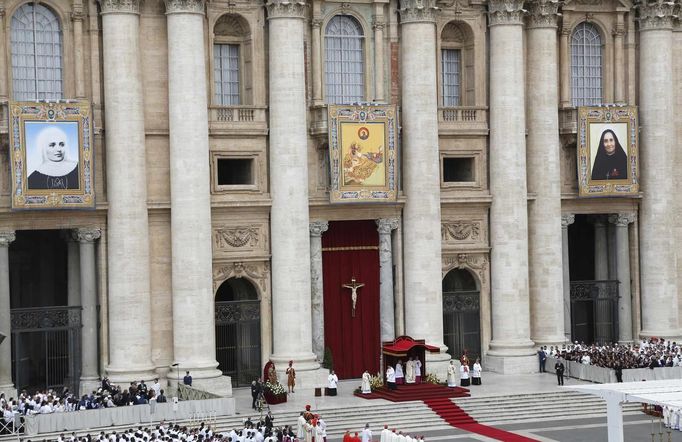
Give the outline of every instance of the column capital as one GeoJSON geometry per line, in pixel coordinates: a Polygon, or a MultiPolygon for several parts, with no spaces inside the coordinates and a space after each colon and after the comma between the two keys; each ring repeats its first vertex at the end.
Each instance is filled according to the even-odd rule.
{"type": "Polygon", "coordinates": [[[84,13],[82,4],[77,3],[73,3],[72,10],[70,15],[73,22],[74,21],[83,21],[84,19],[84,13]]]}
{"type": "Polygon", "coordinates": [[[268,15],[268,19],[281,18],[304,18],[307,5],[306,1],[300,0],[268,0],[266,4],[268,15]]]}
{"type": "Polygon", "coordinates": [[[89,242],[93,242],[101,237],[101,229],[97,228],[78,228],[72,231],[73,240],[83,243],[89,242]]]}
{"type": "Polygon", "coordinates": [[[528,28],[557,28],[557,24],[559,15],[559,11],[560,2],[557,0],[530,0],[527,4],[529,9],[528,22],[528,28]]]}
{"type": "Polygon", "coordinates": [[[101,14],[114,13],[122,13],[139,14],[140,10],[140,4],[141,0],[99,0],[101,8],[101,14]]]}
{"type": "Polygon", "coordinates": [[[183,13],[190,13],[203,15],[205,11],[205,0],[164,0],[165,5],[166,9],[166,14],[183,13]]]}
{"type": "Polygon", "coordinates": [[[375,221],[377,225],[377,229],[380,234],[390,234],[392,230],[398,229],[399,225],[399,218],[382,218],[375,221]]]}
{"type": "Polygon", "coordinates": [[[674,21],[676,17],[676,3],[673,1],[659,0],[641,0],[636,3],[635,7],[638,11],[639,31],[662,29],[672,29],[674,21]]]}
{"type": "Polygon", "coordinates": [[[311,21],[311,25],[313,29],[320,29],[323,22],[323,21],[321,18],[317,17],[318,18],[313,18],[311,21]]]}
{"type": "Polygon", "coordinates": [[[561,222],[562,228],[566,228],[570,225],[574,223],[575,219],[575,215],[573,214],[562,214],[561,217],[561,222]]]}
{"type": "Polygon", "coordinates": [[[624,23],[618,23],[613,27],[612,31],[612,35],[615,37],[623,37],[626,33],[626,29],[624,23]]]}
{"type": "Polygon", "coordinates": [[[10,243],[12,243],[16,238],[16,236],[15,231],[11,230],[7,230],[3,231],[0,231],[0,247],[9,247],[10,243]]]}
{"type": "Polygon", "coordinates": [[[527,12],[523,7],[524,0],[488,0],[488,6],[489,26],[502,25],[523,25],[523,15],[527,12]]]}
{"type": "Polygon", "coordinates": [[[386,23],[383,16],[375,16],[372,22],[372,26],[373,30],[382,30],[386,27],[386,23]]]}
{"type": "Polygon", "coordinates": [[[321,237],[323,233],[328,230],[328,222],[323,220],[317,220],[309,223],[310,235],[314,237],[321,237]]]}
{"type": "Polygon", "coordinates": [[[634,222],[637,218],[637,214],[634,212],[627,212],[621,213],[613,214],[609,216],[609,222],[619,227],[627,227],[629,224],[634,222]]]}
{"type": "Polygon", "coordinates": [[[435,23],[437,13],[439,9],[436,5],[436,0],[400,0],[400,7],[399,11],[400,15],[400,23],[403,24],[417,22],[435,23]]]}

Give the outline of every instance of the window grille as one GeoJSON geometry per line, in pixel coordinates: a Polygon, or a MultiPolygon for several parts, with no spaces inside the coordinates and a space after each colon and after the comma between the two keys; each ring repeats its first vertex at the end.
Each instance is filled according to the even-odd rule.
{"type": "Polygon", "coordinates": [[[602,43],[599,31],[593,24],[583,22],[576,27],[571,37],[571,68],[572,102],[573,106],[581,106],[600,105],[602,101],[602,43]]]}
{"type": "Polygon", "coordinates": [[[214,44],[214,82],[215,104],[227,106],[240,104],[239,54],[239,45],[235,44],[214,44]]]}
{"type": "Polygon", "coordinates": [[[364,100],[364,69],[363,34],[361,26],[352,16],[339,15],[332,18],[326,27],[325,44],[326,99],[328,103],[339,104],[348,104],[364,100]]]}

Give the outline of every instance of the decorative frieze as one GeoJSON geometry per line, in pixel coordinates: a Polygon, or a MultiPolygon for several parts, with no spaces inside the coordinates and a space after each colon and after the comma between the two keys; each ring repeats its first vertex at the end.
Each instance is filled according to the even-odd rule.
{"type": "Polygon", "coordinates": [[[268,15],[268,19],[279,18],[304,18],[307,5],[305,1],[275,0],[268,0],[266,4],[268,15]]]}
{"type": "Polygon", "coordinates": [[[523,25],[523,14],[528,11],[523,9],[524,0],[489,0],[488,4],[489,26],[502,25],[523,25]]]}
{"type": "Polygon", "coordinates": [[[101,229],[97,228],[79,228],[72,231],[72,236],[75,241],[82,242],[93,242],[101,237],[101,229]]]}
{"type": "Polygon", "coordinates": [[[672,1],[658,0],[645,0],[637,2],[635,6],[638,11],[639,31],[661,29],[672,29],[676,15],[676,3],[672,1]]]}
{"type": "Polygon", "coordinates": [[[609,216],[609,222],[619,227],[626,227],[630,224],[636,221],[637,215],[635,212],[625,213],[621,213],[613,214],[609,216]]]}
{"type": "Polygon", "coordinates": [[[139,14],[140,8],[140,0],[100,0],[101,10],[101,14],[114,13],[126,13],[139,14]]]}
{"type": "Polygon", "coordinates": [[[167,14],[180,13],[187,13],[204,14],[205,8],[205,0],[165,0],[166,12],[167,14]]]}
{"type": "Polygon", "coordinates": [[[460,253],[455,255],[447,255],[442,257],[442,275],[445,276],[450,271],[454,269],[469,269],[477,275],[482,285],[486,284],[488,268],[488,258],[486,254],[482,253],[460,253]]]}
{"type": "Polygon", "coordinates": [[[261,226],[239,226],[221,227],[215,228],[213,232],[214,242],[214,247],[216,250],[237,249],[244,249],[263,248],[264,236],[261,226]]]}
{"type": "Polygon", "coordinates": [[[463,241],[467,240],[472,241],[479,241],[482,224],[480,221],[470,221],[466,220],[464,221],[459,221],[443,222],[441,225],[441,232],[442,240],[446,242],[449,241],[463,241]]]}
{"type": "Polygon", "coordinates": [[[400,7],[399,11],[401,24],[416,22],[435,22],[437,13],[439,9],[436,5],[436,0],[400,0],[400,7]]]}
{"type": "Polygon", "coordinates": [[[214,265],[213,276],[213,287],[215,292],[220,285],[229,278],[246,278],[255,284],[259,290],[261,296],[268,294],[268,283],[270,271],[270,266],[268,262],[233,262],[214,265]]]}
{"type": "Polygon", "coordinates": [[[558,0],[532,0],[527,3],[529,9],[528,20],[528,28],[556,28],[558,16],[560,15],[558,11],[560,3],[558,0]]]}
{"type": "Polygon", "coordinates": [[[0,247],[9,247],[10,243],[11,243],[16,239],[16,235],[14,231],[0,231],[0,247]]]}

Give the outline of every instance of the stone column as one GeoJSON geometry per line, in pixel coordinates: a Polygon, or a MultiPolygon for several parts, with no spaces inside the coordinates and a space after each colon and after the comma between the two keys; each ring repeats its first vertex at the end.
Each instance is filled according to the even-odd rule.
{"type": "Polygon", "coordinates": [[[147,183],[142,78],[140,64],[139,19],[139,0],[108,0],[101,2],[103,45],[103,70],[105,106],[105,142],[107,155],[108,243],[109,365],[106,369],[111,380],[116,383],[152,378],[155,372],[151,359],[151,329],[149,245],[147,199],[147,183]]]}
{"type": "MultiPolygon", "coordinates": [[[[4,69],[0,69],[0,100],[7,100],[8,96],[7,72],[5,67],[4,69]]],[[[7,66],[6,39],[2,38],[0,41],[0,66],[7,66]]],[[[5,23],[6,17],[4,1],[0,6],[0,35],[6,36],[6,28],[5,23]]]]}
{"type": "Polygon", "coordinates": [[[594,279],[600,281],[609,279],[608,268],[608,252],[607,229],[606,220],[605,216],[597,215],[592,217],[594,228],[594,279]]]}
{"type": "Polygon", "coordinates": [[[391,232],[399,227],[399,221],[397,218],[376,219],[379,233],[379,251],[380,273],[380,334],[382,342],[394,340],[396,336],[394,318],[395,313],[394,306],[395,299],[394,295],[393,274],[393,266],[392,243],[391,232]]]}
{"type": "Polygon", "coordinates": [[[437,9],[435,0],[400,0],[401,58],[401,74],[403,138],[403,189],[407,198],[403,211],[405,288],[405,326],[407,334],[418,339],[425,339],[427,343],[438,346],[442,349],[442,354],[427,354],[427,367],[431,365],[430,371],[446,374],[448,356],[443,339],[442,301],[440,176],[436,76],[436,41],[435,22],[437,9]],[[444,361],[440,366],[431,361],[444,361]]]}
{"type": "Polygon", "coordinates": [[[560,68],[560,104],[561,108],[571,107],[570,94],[570,72],[569,74],[570,63],[569,46],[570,28],[562,26],[560,30],[560,56],[559,60],[560,68]]]}
{"type": "Polygon", "coordinates": [[[614,46],[614,100],[616,104],[625,104],[625,73],[627,68],[625,63],[624,54],[624,43],[625,29],[624,18],[622,14],[618,14],[617,18],[617,22],[613,30],[614,46]]]}
{"type": "Polygon", "coordinates": [[[81,334],[81,364],[80,395],[85,394],[97,389],[99,385],[97,332],[98,328],[97,307],[98,302],[97,291],[97,279],[96,262],[95,241],[101,237],[101,230],[97,228],[79,228],[72,232],[74,240],[78,241],[79,245],[80,279],[80,303],[82,307],[81,320],[82,325],[81,334]]]}
{"type": "Polygon", "coordinates": [[[73,238],[73,235],[71,231],[65,231],[63,236],[67,244],[67,306],[81,306],[80,276],[80,267],[79,248],[77,240],[73,238]]]}
{"type": "Polygon", "coordinates": [[[557,32],[558,0],[534,0],[528,3],[529,12],[527,38],[527,82],[533,86],[528,91],[528,134],[527,138],[528,178],[528,190],[537,196],[529,205],[528,233],[529,237],[529,288],[531,323],[531,339],[538,345],[556,345],[564,342],[563,277],[562,255],[560,155],[558,112],[557,32]]]}
{"type": "Polygon", "coordinates": [[[621,213],[609,216],[609,221],[616,225],[616,233],[617,277],[620,283],[619,288],[618,318],[619,330],[619,342],[624,343],[629,343],[633,341],[631,284],[630,273],[630,255],[628,225],[634,221],[636,217],[636,213],[621,213]]]}
{"type": "Polygon", "coordinates": [[[311,63],[312,79],[313,101],[315,103],[322,103],[322,70],[321,66],[322,62],[321,45],[321,28],[322,20],[318,18],[313,18],[312,23],[312,33],[311,38],[312,42],[311,49],[311,63]]]}
{"type": "Polygon", "coordinates": [[[16,398],[16,390],[12,381],[11,332],[10,300],[9,267],[9,246],[16,238],[14,231],[0,231],[0,332],[6,337],[0,345],[0,392],[5,392],[6,398],[12,397],[16,398]]]}
{"type": "Polygon", "coordinates": [[[190,370],[194,386],[223,395],[231,395],[230,378],[222,379],[215,356],[214,296],[212,282],[212,248],[208,127],[208,111],[204,41],[204,0],[165,0],[168,32],[168,68],[171,210],[172,288],[173,322],[173,360],[181,374],[190,370]]]}
{"type": "Polygon", "coordinates": [[[383,14],[384,3],[375,3],[375,14],[373,23],[374,37],[374,101],[379,102],[385,101],[384,90],[384,29],[386,25],[383,14]]]}
{"type": "Polygon", "coordinates": [[[273,351],[272,360],[281,368],[289,360],[294,360],[301,386],[319,386],[316,379],[320,368],[312,349],[310,245],[308,194],[308,161],[304,59],[304,34],[306,1],[270,0],[267,2],[269,34],[270,161],[270,185],[272,202],[270,223],[271,229],[273,329],[273,351]]]}
{"type": "Polygon", "coordinates": [[[675,165],[672,160],[675,143],[675,126],[669,110],[673,108],[673,87],[672,74],[673,60],[672,27],[675,14],[675,3],[661,0],[639,2],[640,59],[639,64],[639,109],[641,133],[640,144],[641,157],[640,170],[645,171],[641,176],[641,188],[644,194],[642,199],[640,213],[640,243],[642,335],[668,338],[681,336],[678,308],[670,308],[678,305],[676,273],[676,250],[670,243],[674,231],[673,206],[670,202],[670,195],[674,194],[675,165]]]}
{"type": "Polygon", "coordinates": [[[571,332],[572,328],[571,313],[570,284],[569,245],[568,226],[574,223],[575,219],[574,214],[565,214],[561,216],[562,236],[562,267],[563,271],[562,275],[563,287],[563,312],[565,341],[571,341],[571,332]]]}
{"type": "Polygon", "coordinates": [[[523,0],[490,0],[488,4],[490,33],[490,139],[489,143],[490,175],[490,190],[493,198],[490,213],[491,267],[491,290],[493,335],[487,360],[488,369],[504,373],[529,373],[536,370],[534,343],[530,340],[527,195],[525,130],[525,84],[523,60],[523,0]]]}
{"type": "Polygon", "coordinates": [[[76,98],[85,98],[85,85],[83,43],[83,21],[84,17],[83,10],[83,4],[79,1],[75,1],[73,5],[73,10],[71,15],[73,24],[74,60],[74,66],[75,88],[76,98]]]}
{"type": "Polygon", "coordinates": [[[312,347],[318,361],[322,362],[324,358],[325,341],[324,340],[324,301],[323,278],[322,247],[322,243],[321,238],[322,234],[328,230],[328,222],[319,220],[310,223],[310,247],[311,269],[311,294],[312,316],[312,347]]]}

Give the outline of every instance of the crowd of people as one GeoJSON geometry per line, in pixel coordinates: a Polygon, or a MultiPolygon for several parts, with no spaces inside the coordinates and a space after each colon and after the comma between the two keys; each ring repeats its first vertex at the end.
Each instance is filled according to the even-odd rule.
{"type": "MultiPolygon", "coordinates": [[[[404,433],[395,429],[389,429],[387,425],[384,425],[384,428],[381,432],[379,442],[424,442],[425,440],[424,436],[417,436],[404,433]]],[[[360,432],[356,432],[352,435],[350,430],[346,431],[341,442],[371,442],[374,440],[369,424],[366,424],[365,428],[360,432]]]]}

